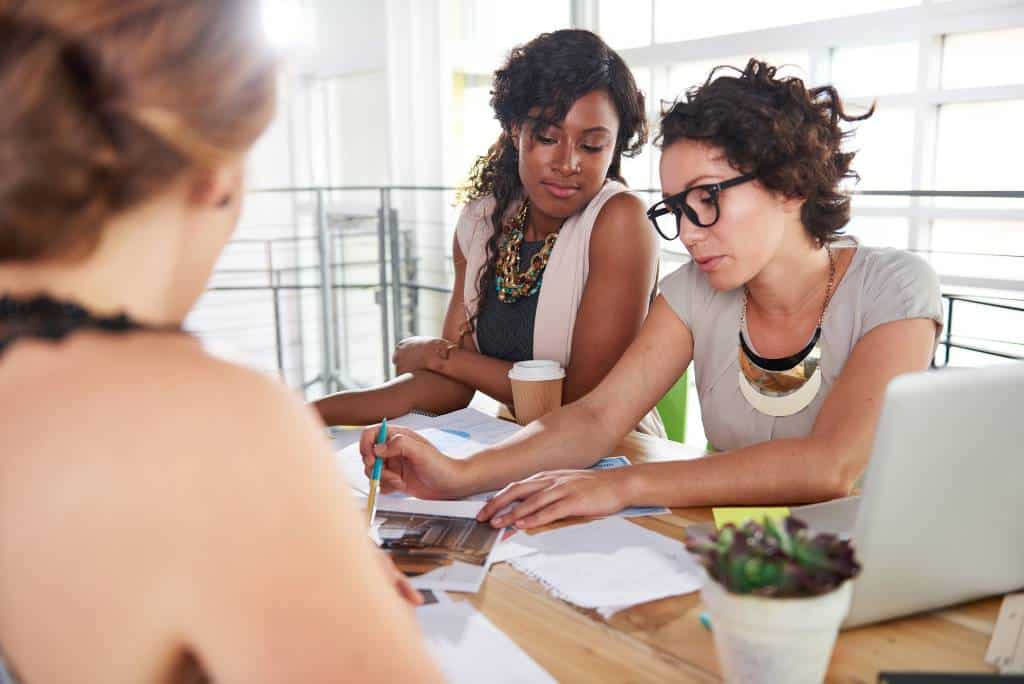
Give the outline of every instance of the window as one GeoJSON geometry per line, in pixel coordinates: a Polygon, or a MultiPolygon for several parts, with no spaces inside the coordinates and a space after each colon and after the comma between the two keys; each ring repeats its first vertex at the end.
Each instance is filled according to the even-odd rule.
{"type": "Polygon", "coordinates": [[[570,6],[567,0],[552,2],[548,0],[518,0],[514,3],[497,3],[490,0],[449,0],[448,10],[453,22],[445,33],[448,40],[466,40],[482,47],[492,47],[504,52],[516,45],[526,42],[543,32],[552,31],[570,27],[570,6]]]}
{"type": "MultiPolygon", "coordinates": [[[[649,133],[648,142],[643,148],[640,154],[632,158],[623,157],[621,167],[623,176],[632,189],[644,189],[656,187],[658,183],[657,170],[655,163],[656,151],[651,144],[657,132],[656,123],[649,126],[649,133]]],[[[648,111],[653,108],[657,112],[657,103],[653,101],[652,72],[650,68],[637,68],[632,70],[637,86],[645,95],[648,111]]]]}
{"type": "Polygon", "coordinates": [[[1024,157],[1024,139],[1016,129],[1019,122],[1024,121],[1024,100],[1001,101],[943,105],[939,110],[936,170],[936,187],[940,189],[971,190],[1021,190],[1020,160],[1024,157]]]}
{"type": "Polygon", "coordinates": [[[891,247],[901,249],[907,249],[909,242],[909,223],[908,219],[896,217],[857,217],[856,202],[850,223],[844,228],[846,234],[857,238],[862,244],[875,247],[891,247]]]}
{"type": "Polygon", "coordinates": [[[600,35],[612,48],[618,50],[649,45],[651,41],[651,1],[639,2],[635,0],[600,0],[598,6],[598,19],[600,35]]]}
{"type": "Polygon", "coordinates": [[[932,265],[942,274],[1000,280],[1020,280],[1024,271],[1024,221],[997,221],[941,219],[933,222],[931,234],[932,265]]]}
{"type": "Polygon", "coordinates": [[[865,96],[873,96],[913,91],[916,87],[918,68],[918,42],[911,41],[888,44],[834,49],[832,53],[831,81],[845,98],[865,96]]]}
{"type": "MultiPolygon", "coordinates": [[[[860,182],[853,188],[867,190],[906,190],[911,188],[912,164],[914,137],[914,111],[909,108],[886,107],[882,105],[877,107],[875,113],[869,118],[863,121],[843,125],[854,133],[844,141],[844,149],[856,151],[851,168],[860,175],[860,182]]],[[[850,113],[863,113],[862,109],[849,107],[850,113]]],[[[906,206],[906,198],[898,200],[900,206],[906,206]]],[[[878,202],[881,198],[873,198],[873,202],[878,202]]]]}
{"type": "Polygon", "coordinates": [[[446,180],[449,185],[459,185],[465,181],[473,164],[477,158],[485,154],[489,148],[497,139],[501,129],[496,119],[490,104],[490,76],[455,73],[452,82],[452,145],[446,163],[448,176],[446,180]]]}
{"type": "Polygon", "coordinates": [[[1020,68],[1024,61],[1024,28],[950,35],[944,37],[941,87],[948,89],[1003,85],[1024,83],[1024,75],[1020,68]]]}
{"type": "Polygon", "coordinates": [[[673,0],[654,0],[655,42],[674,42],[810,22],[909,6],[920,4],[920,0],[860,0],[856,3],[820,2],[813,0],[779,0],[771,3],[760,0],[722,0],[711,5],[673,0]]]}

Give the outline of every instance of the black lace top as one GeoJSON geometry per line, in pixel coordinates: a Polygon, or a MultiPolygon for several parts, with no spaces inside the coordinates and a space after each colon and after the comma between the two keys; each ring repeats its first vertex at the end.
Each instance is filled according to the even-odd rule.
{"type": "Polygon", "coordinates": [[[90,329],[115,333],[143,330],[181,331],[180,326],[152,326],[137,322],[125,314],[106,317],[95,316],[75,302],[56,300],[44,294],[28,299],[18,299],[5,295],[0,298],[0,357],[11,344],[20,338],[33,338],[58,341],[80,330],[90,329]]]}
{"type": "MultiPolygon", "coordinates": [[[[516,362],[533,359],[534,331],[539,292],[511,303],[501,302],[498,297],[492,282],[485,293],[476,324],[479,349],[482,354],[505,361],[516,362]]],[[[533,256],[539,252],[544,245],[544,241],[524,241],[520,248],[518,270],[525,270],[533,256]]]]}

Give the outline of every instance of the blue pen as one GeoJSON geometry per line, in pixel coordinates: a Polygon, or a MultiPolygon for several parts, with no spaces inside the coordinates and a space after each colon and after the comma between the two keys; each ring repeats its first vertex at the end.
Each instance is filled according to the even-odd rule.
{"type": "MultiPolygon", "coordinates": [[[[383,458],[376,456],[371,476],[369,485],[368,512],[368,527],[372,527],[373,520],[375,515],[377,499],[381,474],[383,466],[383,458]]],[[[380,445],[385,444],[387,439],[387,419],[385,417],[380,425],[375,444],[380,445]]]]}

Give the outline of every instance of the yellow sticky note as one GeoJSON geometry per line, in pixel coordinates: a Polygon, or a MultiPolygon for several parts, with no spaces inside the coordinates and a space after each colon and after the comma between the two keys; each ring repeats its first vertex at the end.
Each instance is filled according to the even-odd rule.
{"type": "Polygon", "coordinates": [[[714,508],[713,512],[716,528],[720,529],[729,522],[739,527],[751,519],[762,525],[765,518],[770,518],[774,521],[780,521],[790,514],[790,509],[786,507],[724,507],[722,508],[714,508]]]}

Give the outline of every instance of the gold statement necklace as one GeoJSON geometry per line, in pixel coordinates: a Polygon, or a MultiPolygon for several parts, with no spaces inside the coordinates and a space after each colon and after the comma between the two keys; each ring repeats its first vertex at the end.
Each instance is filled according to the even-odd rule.
{"type": "Polygon", "coordinates": [[[520,250],[525,234],[529,205],[528,199],[524,199],[518,213],[505,225],[499,248],[496,270],[495,287],[499,300],[505,303],[513,303],[523,297],[533,296],[540,288],[543,275],[558,234],[553,232],[545,238],[543,248],[531,258],[528,268],[522,272],[518,272],[520,250]]]}
{"type": "Polygon", "coordinates": [[[829,261],[829,272],[824,301],[817,325],[811,339],[804,349],[789,357],[777,358],[767,358],[757,355],[750,347],[744,337],[743,330],[746,321],[747,291],[745,286],[739,321],[739,371],[738,378],[740,391],[753,408],[763,414],[775,417],[789,416],[801,411],[811,404],[818,393],[822,383],[821,359],[822,353],[820,343],[825,314],[835,289],[836,259],[830,244],[826,242],[825,247],[829,261]]]}

